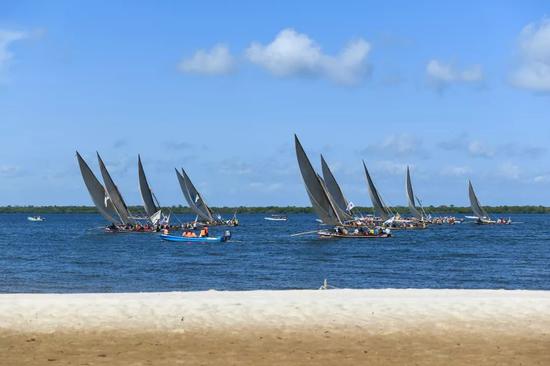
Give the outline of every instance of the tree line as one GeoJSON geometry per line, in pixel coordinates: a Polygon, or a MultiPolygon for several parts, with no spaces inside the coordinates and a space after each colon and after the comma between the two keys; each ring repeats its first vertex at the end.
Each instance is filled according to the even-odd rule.
{"type": "MultiPolygon", "coordinates": [[[[30,205],[28,206],[0,206],[0,213],[51,214],[78,214],[97,213],[95,206],[34,206],[30,205]]],[[[250,207],[241,206],[239,207],[211,207],[213,211],[222,214],[232,214],[236,212],[239,214],[254,213],[271,214],[288,214],[313,213],[312,207],[290,206],[272,206],[250,207]]],[[[531,214],[543,214],[550,213],[550,207],[544,206],[527,205],[523,206],[512,206],[505,205],[501,206],[483,206],[491,214],[518,214],[522,213],[531,214]]],[[[430,214],[468,214],[472,212],[469,206],[464,207],[451,205],[441,205],[424,207],[425,211],[430,214]]],[[[176,214],[191,214],[194,212],[188,207],[179,205],[164,208],[166,211],[170,211],[176,214]]],[[[371,214],[373,211],[371,207],[356,207],[352,210],[358,214],[371,214]]],[[[408,207],[399,206],[391,208],[394,212],[398,212],[403,215],[409,214],[408,207]]],[[[130,211],[134,213],[142,213],[144,209],[140,206],[129,206],[130,211]]]]}

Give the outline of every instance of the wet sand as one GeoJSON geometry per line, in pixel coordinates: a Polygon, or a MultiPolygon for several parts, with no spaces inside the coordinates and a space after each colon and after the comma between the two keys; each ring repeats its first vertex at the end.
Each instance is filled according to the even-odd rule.
{"type": "Polygon", "coordinates": [[[328,365],[550,365],[550,293],[538,291],[431,290],[332,290],[328,291],[274,291],[143,294],[0,295],[0,365],[328,365]]]}

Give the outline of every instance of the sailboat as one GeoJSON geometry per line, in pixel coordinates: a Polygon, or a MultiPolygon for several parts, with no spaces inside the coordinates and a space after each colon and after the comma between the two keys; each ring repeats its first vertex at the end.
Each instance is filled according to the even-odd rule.
{"type": "Polygon", "coordinates": [[[407,166],[406,173],[406,188],[407,198],[409,210],[412,216],[416,219],[420,221],[425,221],[426,218],[425,218],[424,214],[420,212],[415,203],[415,198],[412,185],[409,166],[407,166]]]}
{"type": "MultiPolygon", "coordinates": [[[[393,229],[423,229],[427,227],[427,223],[424,221],[404,219],[398,213],[394,214],[390,208],[383,201],[373,181],[364,161],[363,160],[363,165],[367,182],[369,194],[372,203],[375,216],[375,222],[381,222],[383,227],[390,227],[393,229]]],[[[411,187],[411,194],[412,192],[412,185],[411,187]]]]}
{"type": "Polygon", "coordinates": [[[145,211],[148,217],[150,222],[154,225],[163,224],[169,224],[170,215],[164,215],[162,211],[161,207],[156,197],[152,191],[149,185],[147,178],[145,174],[140,155],[138,155],[138,166],[139,186],[144,206],[145,211]]]}
{"type": "Polygon", "coordinates": [[[372,203],[375,217],[377,217],[382,221],[386,222],[394,218],[394,216],[391,211],[384,203],[372,179],[364,161],[363,160],[363,165],[367,181],[369,195],[372,203]]]}
{"type": "Polygon", "coordinates": [[[511,219],[504,219],[492,220],[488,213],[486,211],[480,204],[476,194],[475,193],[473,186],[470,180],[468,181],[469,197],[470,203],[474,216],[466,216],[466,218],[475,219],[477,224],[511,224],[511,219]]]}
{"type": "Polygon", "coordinates": [[[183,194],[189,206],[197,216],[196,224],[200,224],[213,226],[214,225],[219,225],[238,226],[239,223],[235,214],[231,220],[223,220],[219,214],[215,214],[198,191],[183,168],[182,167],[181,173],[176,169],[175,169],[179,184],[183,194]],[[199,217],[202,221],[198,221],[199,217]]]}
{"type": "Polygon", "coordinates": [[[112,202],[109,197],[105,188],[96,177],[89,166],[77,151],[76,154],[82,176],[83,179],[89,193],[96,208],[102,217],[110,223],[114,227],[123,224],[112,202]]]}
{"type": "Polygon", "coordinates": [[[107,195],[120,219],[121,223],[126,226],[132,226],[136,224],[136,220],[132,216],[118,188],[114,182],[105,165],[102,159],[97,152],[97,157],[100,168],[100,171],[104,182],[107,195]]]}
{"type": "Polygon", "coordinates": [[[332,230],[319,230],[315,232],[322,238],[383,238],[391,236],[390,231],[374,231],[359,229],[352,233],[349,233],[344,224],[347,218],[340,208],[339,210],[336,203],[329,191],[326,183],[320,175],[316,173],[297,136],[295,134],[295,146],[298,163],[307,193],[314,211],[322,222],[324,224],[336,227],[332,230]]]}
{"type": "Polygon", "coordinates": [[[345,221],[345,222],[350,221],[354,219],[353,215],[351,211],[354,206],[351,202],[346,199],[340,187],[322,154],[321,156],[321,163],[324,183],[335,204],[335,208],[340,211],[338,212],[345,221]]]}

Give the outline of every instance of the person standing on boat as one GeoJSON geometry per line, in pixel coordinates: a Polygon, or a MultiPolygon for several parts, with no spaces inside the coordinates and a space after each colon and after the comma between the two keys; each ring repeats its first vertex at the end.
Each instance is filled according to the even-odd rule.
{"type": "Polygon", "coordinates": [[[209,233],[208,235],[208,227],[206,226],[202,228],[200,232],[199,237],[208,237],[209,233]]]}

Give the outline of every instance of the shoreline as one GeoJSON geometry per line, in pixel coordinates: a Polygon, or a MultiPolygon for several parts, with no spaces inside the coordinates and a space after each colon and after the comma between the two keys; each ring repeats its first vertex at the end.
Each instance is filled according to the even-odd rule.
{"type": "Polygon", "coordinates": [[[449,325],[457,320],[469,326],[492,324],[495,329],[527,321],[530,329],[550,330],[550,291],[516,290],[456,290],[422,289],[333,289],[329,290],[289,290],[211,291],[147,293],[92,293],[70,294],[0,294],[0,329],[4,330],[48,332],[65,329],[74,330],[99,329],[180,331],[182,329],[272,327],[277,328],[288,328],[331,325],[339,327],[354,325],[366,326],[374,324],[391,330],[395,320],[399,320],[398,330],[418,326],[449,325]]]}
{"type": "Polygon", "coordinates": [[[142,364],[166,365],[183,364],[235,364],[258,365],[285,364],[308,365],[319,364],[350,365],[367,362],[374,365],[397,365],[418,363],[423,365],[520,364],[550,364],[550,291],[512,290],[448,290],[414,289],[352,290],[223,291],[148,293],[68,294],[0,294],[0,347],[5,364],[42,365],[51,362],[57,364],[107,364],[111,365],[142,364]]]}

